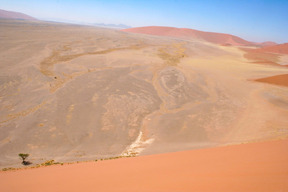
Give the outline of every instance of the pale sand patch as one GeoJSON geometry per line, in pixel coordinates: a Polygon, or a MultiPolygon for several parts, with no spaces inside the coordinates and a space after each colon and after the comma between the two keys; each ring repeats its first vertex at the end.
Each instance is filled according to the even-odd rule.
{"type": "Polygon", "coordinates": [[[282,65],[288,65],[288,55],[281,55],[279,59],[279,64],[282,65]]]}
{"type": "Polygon", "coordinates": [[[143,135],[142,131],[140,131],[138,136],[135,141],[124,150],[121,154],[121,156],[134,156],[139,154],[149,145],[153,143],[154,139],[155,138],[151,138],[146,140],[143,139],[143,135]]]}

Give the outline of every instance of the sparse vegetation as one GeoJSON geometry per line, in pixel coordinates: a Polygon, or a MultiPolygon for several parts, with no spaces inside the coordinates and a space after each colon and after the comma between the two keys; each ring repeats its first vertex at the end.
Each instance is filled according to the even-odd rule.
{"type": "MultiPolygon", "coordinates": [[[[55,165],[60,164],[62,167],[65,164],[70,164],[86,162],[93,162],[91,161],[83,161],[69,162],[65,163],[61,162],[55,162],[55,160],[48,160],[43,163],[32,166],[25,168],[13,168],[15,167],[2,168],[2,171],[4,171],[18,170],[22,169],[37,168],[45,166],[55,165]]],[[[134,157],[137,155],[132,154],[128,156],[119,156],[104,158],[92,160],[95,162],[99,161],[110,160],[122,158],[134,157]]],[[[20,156],[23,161],[28,162],[31,164],[33,164],[32,163],[28,161],[24,161],[29,157],[29,154],[22,154],[22,153],[18,155],[20,156]]]]}
{"type": "Polygon", "coordinates": [[[54,160],[50,160],[45,162],[39,165],[44,166],[49,166],[54,164],[58,164],[59,163],[55,163],[54,160]]]}
{"type": "Polygon", "coordinates": [[[6,171],[15,170],[18,168],[9,167],[7,168],[3,168],[2,171],[6,171]]]}

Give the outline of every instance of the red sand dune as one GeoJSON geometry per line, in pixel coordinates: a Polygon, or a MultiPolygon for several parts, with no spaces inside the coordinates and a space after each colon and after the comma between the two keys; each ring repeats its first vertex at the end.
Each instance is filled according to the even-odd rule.
{"type": "Polygon", "coordinates": [[[277,43],[269,41],[268,41],[258,44],[262,47],[274,46],[278,44],[277,43]]]}
{"type": "Polygon", "coordinates": [[[288,74],[284,74],[282,75],[278,75],[264,78],[258,79],[255,81],[261,82],[273,84],[283,86],[287,86],[288,88],[288,74]]]}
{"type": "Polygon", "coordinates": [[[277,45],[264,47],[256,49],[254,49],[242,48],[241,50],[245,51],[244,57],[249,60],[252,60],[257,63],[268,64],[276,65],[284,67],[288,67],[288,65],[280,65],[279,62],[279,54],[288,54],[288,43],[284,43],[286,44],[281,44],[277,45]]]}
{"type": "Polygon", "coordinates": [[[37,19],[25,14],[17,12],[2,10],[0,8],[0,18],[11,19],[15,19],[30,20],[37,20],[37,19]]]}
{"type": "Polygon", "coordinates": [[[278,45],[265,47],[258,49],[259,51],[266,52],[276,53],[283,54],[288,54],[288,43],[284,43],[286,44],[280,44],[278,45]]]}
{"type": "Polygon", "coordinates": [[[105,161],[84,163],[25,170],[4,172],[0,172],[0,191],[11,192],[19,191],[24,192],[69,192],[89,191],[122,192],[190,192],[192,191],[203,192],[288,192],[288,140],[283,140],[223,147],[189,151],[122,159],[105,161]]]}
{"type": "Polygon", "coordinates": [[[247,59],[254,63],[264,64],[275,65],[285,67],[285,65],[279,65],[278,62],[278,55],[277,55],[273,53],[264,52],[260,49],[242,48],[240,49],[243,51],[245,51],[244,56],[247,59]]]}
{"type": "Polygon", "coordinates": [[[187,39],[188,38],[192,38],[201,39],[212,43],[224,45],[254,45],[254,43],[245,40],[233,35],[220,33],[209,32],[205,32],[192,29],[183,28],[165,27],[156,26],[152,26],[150,27],[144,27],[132,28],[121,30],[123,31],[135,33],[139,33],[152,35],[165,36],[183,38],[187,39]]]}

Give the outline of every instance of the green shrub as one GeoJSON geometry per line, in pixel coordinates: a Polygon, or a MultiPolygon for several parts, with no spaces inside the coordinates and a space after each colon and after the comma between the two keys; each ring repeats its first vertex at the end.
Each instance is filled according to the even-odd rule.
{"type": "Polygon", "coordinates": [[[55,160],[51,160],[47,161],[41,164],[43,166],[49,166],[55,164],[54,161],[55,160]]]}

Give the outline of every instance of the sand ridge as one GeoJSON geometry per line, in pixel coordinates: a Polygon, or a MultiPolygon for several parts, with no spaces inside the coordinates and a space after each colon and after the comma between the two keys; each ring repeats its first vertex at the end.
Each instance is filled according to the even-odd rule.
{"type": "Polygon", "coordinates": [[[286,86],[287,88],[288,84],[288,74],[281,74],[283,75],[279,75],[268,77],[255,80],[256,81],[260,82],[273,84],[282,86],[286,86]]]}
{"type": "Polygon", "coordinates": [[[150,26],[148,27],[142,27],[123,29],[122,31],[128,32],[145,34],[162,36],[175,37],[187,39],[198,39],[222,45],[253,45],[253,43],[232,35],[220,33],[206,32],[196,30],[192,29],[182,28],[164,27],[156,26],[150,26]]]}
{"type": "Polygon", "coordinates": [[[288,54],[288,43],[283,43],[285,44],[282,44],[271,46],[264,47],[260,49],[259,50],[263,52],[268,52],[282,54],[288,54]]]}
{"type": "Polygon", "coordinates": [[[81,191],[104,191],[111,192],[115,191],[126,192],[133,191],[146,192],[150,191],[167,192],[183,191],[220,192],[263,192],[288,191],[288,164],[287,166],[288,156],[287,150],[288,144],[288,139],[283,140],[231,146],[163,154],[113,160],[65,165],[60,165],[36,169],[16,171],[0,172],[0,190],[7,192],[21,191],[26,192],[43,191],[41,192],[56,191],[68,192],[81,191]]]}

